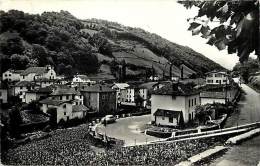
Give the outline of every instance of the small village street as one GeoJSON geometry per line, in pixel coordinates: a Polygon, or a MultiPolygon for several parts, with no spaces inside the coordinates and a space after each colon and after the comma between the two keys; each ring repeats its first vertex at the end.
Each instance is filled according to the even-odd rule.
{"type": "MultiPolygon", "coordinates": [[[[258,136],[254,138],[239,145],[233,147],[223,156],[219,158],[210,165],[215,166],[222,166],[239,165],[243,166],[244,165],[257,165],[260,161],[260,150],[259,152],[260,146],[260,136],[258,136]]],[[[238,125],[236,124],[240,125],[257,121],[260,121],[260,94],[255,91],[251,88],[244,84],[242,84],[242,89],[243,89],[245,93],[244,97],[242,96],[241,100],[238,104],[239,109],[238,112],[234,112],[227,120],[225,127],[230,127],[238,125]]]]}

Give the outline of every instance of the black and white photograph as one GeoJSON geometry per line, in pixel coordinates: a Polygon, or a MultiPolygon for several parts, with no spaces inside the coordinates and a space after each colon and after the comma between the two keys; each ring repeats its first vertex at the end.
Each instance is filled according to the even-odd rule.
{"type": "Polygon", "coordinates": [[[260,166],[260,25],[260,13],[259,0],[0,0],[0,115],[1,155],[0,166],[52,166],[56,165],[73,166],[135,166],[139,165],[148,166],[160,165],[165,166],[260,166]]]}

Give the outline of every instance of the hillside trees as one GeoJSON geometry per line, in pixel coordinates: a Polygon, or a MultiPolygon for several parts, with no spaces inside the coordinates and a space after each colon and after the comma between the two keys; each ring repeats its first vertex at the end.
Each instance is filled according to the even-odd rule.
{"type": "MultiPolygon", "coordinates": [[[[77,19],[69,13],[65,11],[57,12],[45,12],[40,15],[32,15],[15,10],[11,10],[7,12],[1,11],[0,14],[0,45],[1,73],[11,67],[15,69],[24,69],[29,66],[43,66],[49,64],[54,65],[55,69],[59,67],[59,74],[70,74],[74,72],[97,72],[99,65],[97,59],[91,50],[90,44],[82,41],[80,30],[83,26],[80,20],[77,19]],[[11,65],[2,64],[5,62],[15,62],[11,65]],[[65,67],[58,65],[63,63],[65,67]],[[21,60],[22,64],[17,62],[21,60]],[[65,69],[67,70],[60,70],[65,69]]],[[[107,54],[112,54],[109,51],[109,47],[105,41],[100,48],[100,52],[103,52],[107,54]]]]}
{"type": "Polygon", "coordinates": [[[201,34],[201,37],[208,39],[207,44],[216,46],[220,50],[227,48],[228,54],[236,53],[241,63],[247,61],[250,53],[254,52],[259,58],[260,54],[259,41],[260,36],[259,31],[259,0],[235,0],[237,1],[229,0],[224,1],[222,0],[213,0],[209,1],[203,0],[196,1],[188,0],[180,0],[179,3],[183,4],[187,9],[195,6],[199,8],[198,14],[192,18],[188,19],[190,26],[188,30],[192,31],[192,35],[197,35],[201,34]],[[210,27],[209,24],[213,22],[219,24],[215,27],[210,27]],[[205,15],[207,19],[204,19],[205,15]]]}

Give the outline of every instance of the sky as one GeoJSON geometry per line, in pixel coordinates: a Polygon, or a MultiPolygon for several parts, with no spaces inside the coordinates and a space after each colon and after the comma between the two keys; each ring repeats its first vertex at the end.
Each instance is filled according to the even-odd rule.
{"type": "Polygon", "coordinates": [[[155,33],[171,41],[181,45],[188,46],[218,63],[231,70],[238,61],[238,57],[234,54],[227,54],[227,50],[220,51],[215,47],[206,44],[207,40],[202,38],[199,36],[192,36],[190,31],[187,31],[189,24],[186,19],[193,17],[197,14],[198,9],[194,7],[194,8],[188,10],[174,0],[0,0],[0,10],[7,11],[11,9],[21,10],[27,13],[40,14],[45,11],[55,11],[66,10],[76,17],[82,19],[94,18],[103,19],[116,22],[128,26],[141,28],[152,33],[155,33]]]}

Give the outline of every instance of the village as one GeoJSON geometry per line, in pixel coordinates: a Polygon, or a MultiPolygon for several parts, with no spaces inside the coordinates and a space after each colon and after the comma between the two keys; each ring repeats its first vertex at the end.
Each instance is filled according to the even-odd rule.
{"type": "Polygon", "coordinates": [[[10,69],[3,73],[1,83],[1,104],[8,112],[8,109],[17,109],[25,114],[30,114],[25,117],[30,117],[26,123],[35,127],[29,127],[34,129],[41,126],[39,129],[43,129],[41,123],[46,124],[51,124],[55,126],[63,126],[68,122],[72,121],[78,124],[85,122],[91,122],[98,118],[100,119],[105,116],[111,115],[115,117],[131,115],[150,115],[150,124],[166,129],[181,129],[194,128],[200,125],[204,126],[206,122],[219,123],[214,125],[221,125],[222,121],[218,121],[215,119],[221,119],[226,112],[222,110],[220,111],[216,109],[216,104],[221,105],[226,109],[231,107],[235,110],[235,104],[240,93],[239,86],[226,71],[213,71],[205,74],[205,78],[193,79],[188,78],[188,74],[184,79],[182,73],[178,76],[173,77],[167,80],[160,80],[159,76],[150,76],[148,81],[116,82],[116,80],[92,80],[86,75],[79,74],[75,75],[71,79],[67,79],[62,76],[57,75],[54,69],[50,64],[43,67],[30,67],[24,70],[14,70],[10,69]],[[44,118],[32,118],[37,115],[44,118]],[[49,119],[48,123],[45,119],[49,119]]]}

